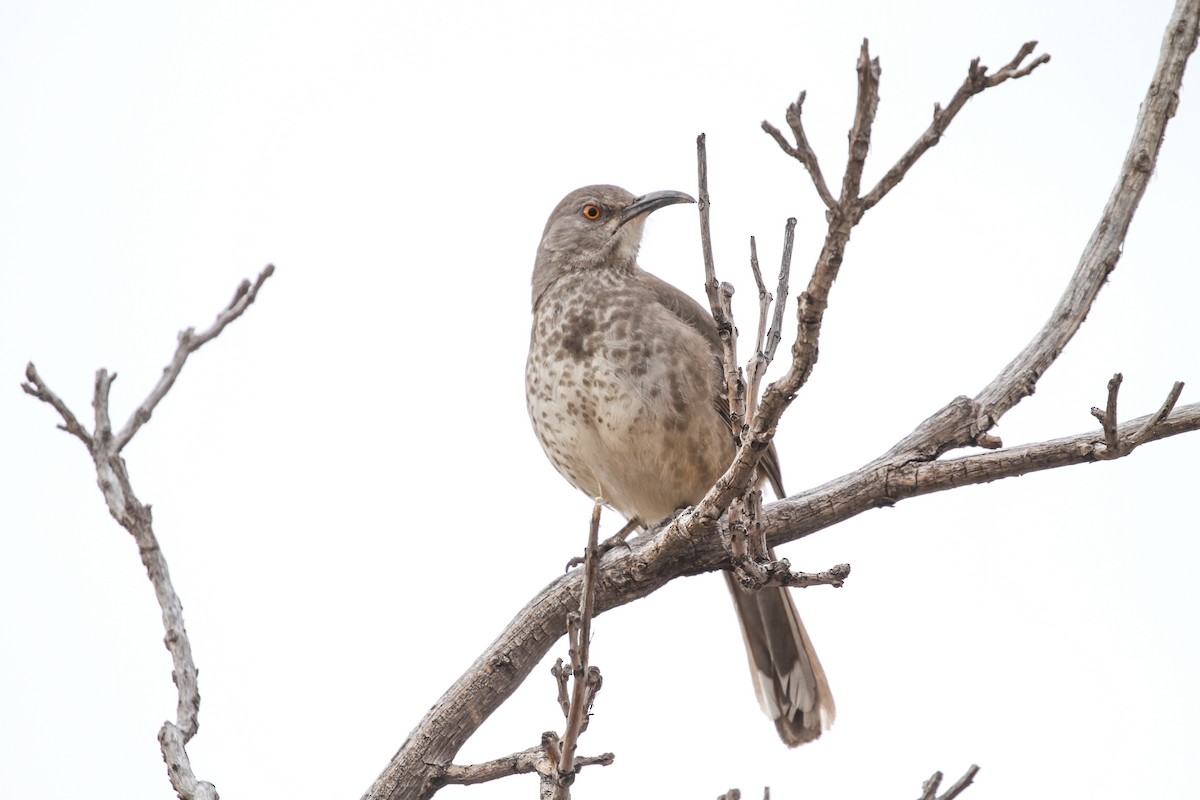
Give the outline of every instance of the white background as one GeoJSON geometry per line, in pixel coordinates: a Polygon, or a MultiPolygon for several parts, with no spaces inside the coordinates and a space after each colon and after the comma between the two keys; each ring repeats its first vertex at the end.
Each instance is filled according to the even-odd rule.
{"type": "MultiPolygon", "coordinates": [[[[872,459],[955,395],[976,393],[1038,329],[1066,282],[1113,183],[1160,48],[1168,2],[955,2],[719,3],[25,3],[0,10],[0,471],[0,782],[8,798],[172,797],[154,734],[175,705],[158,610],[129,536],[108,516],[85,450],[17,387],[28,359],[85,421],[97,367],[117,370],[112,409],[119,424],[154,383],[184,326],[206,327],[240,282],[271,261],[279,268],[247,315],[199,353],[126,455],[137,493],[149,503],[185,609],[204,696],[192,765],[226,797],[358,798],[423,714],[520,607],[581,548],[591,504],[547,464],[528,426],[523,397],[529,273],[546,214],[569,189],[606,181],[634,190],[695,189],[694,136],[707,131],[719,275],[739,285],[744,334],[752,326],[746,240],[756,233],[765,264],[776,264],[785,217],[798,216],[797,287],[818,251],[823,211],[802,169],[758,129],[806,88],[805,121],[831,185],[840,183],[861,39],[883,60],[882,99],[865,182],[872,186],[959,85],[973,56],[996,68],[1034,37],[1053,62],[971,101],[944,138],[855,232],[826,320],[819,365],[778,434],[786,482],[795,493],[872,459]]],[[[1193,796],[1200,707],[1195,470],[1200,434],[1149,445],[1129,458],[911,500],[784,548],[798,569],[854,565],[846,588],[806,590],[798,599],[838,700],[838,724],[818,743],[788,752],[755,705],[733,616],[718,575],[689,579],[596,620],[593,658],[606,677],[583,752],[616,751],[616,765],[583,772],[575,796],[712,797],[732,786],[778,798],[911,797],[935,768],[956,779],[972,761],[984,766],[969,798],[1193,796]]],[[[1182,403],[1197,400],[1200,65],[1195,64],[1120,264],[1075,342],[997,432],[1008,445],[1090,430],[1112,372],[1124,370],[1123,417],[1153,412],[1175,379],[1189,381],[1182,403]]],[[[561,722],[549,673],[540,669],[458,756],[465,763],[524,749],[561,722]]],[[[640,263],[702,297],[695,208],[674,206],[653,215],[640,263]]],[[[534,797],[536,780],[528,776],[439,795],[480,799],[534,797]]]]}

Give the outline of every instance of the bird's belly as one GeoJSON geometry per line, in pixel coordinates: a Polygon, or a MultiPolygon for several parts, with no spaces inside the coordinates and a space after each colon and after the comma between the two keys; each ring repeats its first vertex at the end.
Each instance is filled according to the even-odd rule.
{"type": "Polygon", "coordinates": [[[670,353],[656,352],[654,343],[643,338],[597,337],[589,347],[570,349],[570,333],[559,326],[548,326],[541,341],[535,336],[527,367],[527,406],[537,436],[552,464],[578,489],[611,505],[627,517],[652,524],[679,508],[696,503],[728,465],[734,449],[727,429],[714,408],[711,383],[693,386],[679,379],[679,365],[670,353]]]}

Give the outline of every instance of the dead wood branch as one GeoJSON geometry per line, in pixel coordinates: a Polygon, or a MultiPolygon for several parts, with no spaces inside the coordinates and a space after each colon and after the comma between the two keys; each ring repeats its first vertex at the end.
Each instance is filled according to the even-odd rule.
{"type": "Polygon", "coordinates": [[[97,471],[98,482],[112,517],[133,536],[162,612],[166,646],[173,660],[172,678],[177,688],[176,721],[165,722],[157,735],[172,785],[181,800],[215,800],[217,793],[212,783],[196,779],[185,746],[198,731],[199,695],[196,668],[182,614],[182,604],[172,584],[167,563],[153,530],[151,508],[136,497],[121,451],[144,424],[177,379],[189,354],[220,334],[228,324],[240,317],[256,298],[258,290],[275,269],[268,264],[253,283],[244,281],[211,327],[197,335],[192,328],[180,333],[177,351],[159,381],[119,433],[113,433],[108,398],[116,374],[101,368],[96,375],[93,400],[95,430],[88,434],[63,401],[47,387],[32,363],[28,364],[23,391],[52,406],[65,421],[59,427],[80,439],[87,447],[97,471]]]}
{"type": "Polygon", "coordinates": [[[1149,439],[1153,432],[1170,414],[1181,395],[1184,385],[1181,381],[1175,383],[1157,412],[1149,417],[1143,426],[1125,439],[1120,436],[1118,430],[1117,401],[1119,390],[1124,377],[1121,373],[1116,373],[1108,383],[1107,403],[1104,411],[1094,406],[1090,413],[1101,422],[1104,438],[1105,448],[1098,453],[1099,457],[1108,460],[1122,457],[1149,439]]]}
{"type": "Polygon", "coordinates": [[[590,629],[595,610],[595,588],[601,552],[598,537],[602,506],[597,502],[591,517],[579,598],[576,609],[565,616],[571,664],[567,668],[560,657],[551,669],[557,688],[557,701],[566,721],[565,733],[561,738],[556,731],[543,732],[538,746],[490,761],[472,765],[444,764],[430,774],[431,791],[445,784],[474,784],[525,773],[538,773],[540,796],[546,800],[569,800],[571,787],[577,774],[584,766],[613,764],[615,754],[607,753],[596,756],[576,756],[578,737],[587,729],[591,707],[603,683],[599,669],[590,664],[590,629]]]}
{"type": "Polygon", "coordinates": [[[1197,46],[1199,3],[1194,0],[1179,0],[1166,29],[1159,60],[1139,112],[1133,136],[1116,182],[1098,223],[1084,249],[1075,272],[1047,321],[1026,346],[975,398],[979,413],[977,426],[985,432],[1005,413],[1033,392],[1037,382],[1067,345],[1086,317],[1096,297],[1120,258],[1126,234],[1156,166],[1168,122],[1175,114],[1187,60],[1197,46]]]}
{"type": "MultiPolygon", "coordinates": [[[[590,664],[591,623],[595,613],[595,595],[600,553],[598,545],[598,537],[602,507],[599,501],[594,506],[590,522],[578,611],[569,615],[567,621],[572,688],[569,702],[564,707],[566,723],[556,770],[553,775],[553,796],[559,800],[569,798],[569,788],[575,779],[577,742],[580,736],[587,727],[591,710],[596,696],[602,685],[602,679],[599,669],[590,664]]],[[[560,697],[564,687],[563,681],[559,677],[560,697]]]]}
{"type": "MultiPolygon", "coordinates": [[[[366,797],[427,797],[437,788],[432,783],[439,757],[445,765],[485,717],[498,707],[537,665],[565,629],[567,614],[576,608],[583,577],[576,571],[561,577],[540,591],[434,706],[409,737],[366,797]],[[504,664],[503,676],[491,665],[504,664]]],[[[763,519],[769,544],[779,545],[829,527],[871,509],[889,506],[906,498],[1056,468],[1100,460],[1095,450],[1104,443],[1095,430],[1062,439],[936,462],[880,460],[826,484],[764,507],[763,519]]],[[[694,537],[643,536],[624,548],[616,548],[603,556],[597,584],[596,614],[647,596],[677,577],[720,569],[728,564],[728,555],[717,538],[713,522],[709,527],[696,526],[694,537]]],[[[1179,407],[1152,431],[1148,442],[1200,429],[1200,402],[1179,407]]],[[[1147,416],[1120,426],[1121,437],[1131,437],[1153,417],[1147,416]]],[[[926,424],[942,424],[937,415],[926,424]]]]}
{"type": "MultiPolygon", "coordinates": [[[[471,765],[447,765],[441,769],[435,780],[439,785],[453,784],[466,785],[482,783],[514,775],[538,772],[540,762],[545,761],[545,748],[540,745],[494,760],[471,765]]],[[[611,752],[594,757],[580,757],[575,760],[574,768],[577,772],[586,766],[601,765],[610,765],[614,758],[611,752]]]]}
{"type": "MultiPolygon", "coordinates": [[[[778,545],[904,498],[1041,470],[1098,460],[1104,436],[1091,432],[1059,440],[939,461],[948,450],[971,445],[998,448],[1001,442],[987,432],[1005,412],[1027,394],[1075,332],[1108,271],[1115,265],[1118,247],[1155,164],[1168,119],[1174,110],[1187,57],[1195,47],[1200,0],[1182,0],[1167,28],[1162,53],[1138,122],[1130,152],[1108,208],[1050,322],[977,398],[960,397],[943,407],[884,454],[857,471],[764,508],[763,520],[769,544],[778,545]]],[[[821,322],[853,225],[866,209],[866,198],[857,196],[863,136],[868,135],[875,105],[870,96],[879,74],[864,48],[860,56],[860,91],[843,194],[829,210],[830,229],[807,289],[799,298],[798,333],[788,374],[767,389],[734,465],[693,512],[683,514],[657,535],[632,542],[628,550],[609,552],[602,561],[596,596],[597,613],[647,595],[674,578],[723,567],[728,557],[714,532],[715,522],[732,499],[743,492],[782,412],[815,366],[821,322]]],[[[556,640],[578,595],[580,577],[572,573],[544,588],[420,722],[365,796],[369,798],[423,798],[431,795],[433,765],[448,763],[477,726],[515,690],[556,640]],[[491,666],[505,664],[503,680],[491,666]]],[[[1119,436],[1130,441],[1147,425],[1145,442],[1200,428],[1200,403],[1176,409],[1152,426],[1153,415],[1118,427],[1119,436]]],[[[1032,50],[1027,45],[1002,71],[989,76],[974,61],[968,76],[985,88],[1027,74],[1045,58],[1020,66],[1032,50]]],[[[820,175],[815,159],[805,154],[803,164],[814,179],[820,175]]]]}
{"type": "Polygon", "coordinates": [[[961,778],[957,781],[942,794],[938,795],[937,791],[944,777],[942,772],[936,771],[923,785],[923,793],[920,800],[952,800],[960,795],[973,781],[980,768],[976,765],[972,764],[961,778]]]}

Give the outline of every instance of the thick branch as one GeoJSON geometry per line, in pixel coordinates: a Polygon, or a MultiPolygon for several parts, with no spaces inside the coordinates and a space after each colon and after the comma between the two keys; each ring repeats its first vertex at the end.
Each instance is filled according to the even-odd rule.
{"type": "MultiPolygon", "coordinates": [[[[783,544],[829,527],[873,508],[892,506],[904,499],[1051,469],[1107,460],[1102,431],[1092,431],[1045,442],[1015,446],[995,451],[936,461],[907,460],[903,456],[877,460],[854,472],[811,490],[765,507],[768,539],[772,545],[783,544]]],[[[1177,408],[1168,418],[1155,428],[1146,441],[1151,441],[1200,430],[1200,402],[1177,408]]],[[[1135,438],[1155,415],[1148,415],[1119,426],[1118,435],[1124,446],[1135,438]]],[[[935,417],[925,424],[936,423],[935,417]]]]}
{"type": "Polygon", "coordinates": [[[1007,411],[1033,392],[1037,382],[1067,345],[1086,317],[1097,295],[1120,258],[1125,237],[1137,208],[1155,169],[1168,122],[1176,111],[1183,75],[1189,56],[1196,49],[1200,0],[1179,0],[1164,35],[1160,58],[1138,116],[1134,134],[1115,185],[1100,220],[1083,251],[1076,270],[1050,317],[1021,352],[975,398],[981,430],[988,430],[1007,411]]]}
{"type": "MultiPolygon", "coordinates": [[[[525,679],[564,631],[568,613],[577,608],[583,575],[578,570],[561,577],[538,593],[424,717],[364,797],[369,798],[426,798],[433,793],[440,764],[451,764],[453,756],[474,731],[525,679]]],[[[769,542],[773,547],[806,536],[872,509],[890,506],[907,498],[1049,469],[1100,460],[1096,450],[1103,447],[1103,432],[1093,431],[1062,439],[936,462],[905,462],[903,441],[888,452],[898,454],[889,459],[881,458],[852,473],[811,490],[764,507],[764,522],[769,542]]],[[[626,547],[613,549],[602,560],[595,601],[597,614],[647,596],[674,578],[727,568],[729,558],[716,535],[715,523],[702,524],[699,514],[687,513],[658,535],[639,538],[626,547]],[[689,535],[670,535],[676,526],[689,535]]],[[[1200,403],[1179,407],[1151,433],[1148,442],[1200,429],[1200,403]]],[[[1119,426],[1121,439],[1132,438],[1152,418],[1153,414],[1119,426]]],[[[941,418],[935,415],[925,425],[940,424],[941,418]]]]}

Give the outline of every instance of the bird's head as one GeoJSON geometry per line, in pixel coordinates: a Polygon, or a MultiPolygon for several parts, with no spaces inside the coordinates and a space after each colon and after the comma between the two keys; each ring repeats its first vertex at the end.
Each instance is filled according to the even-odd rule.
{"type": "Polygon", "coordinates": [[[538,249],[533,277],[533,300],[535,305],[542,292],[560,276],[572,271],[598,268],[627,270],[633,267],[642,238],[646,216],[653,211],[671,204],[696,202],[691,196],[679,191],[658,191],[638,197],[619,187],[608,185],[592,185],[573,191],[559,203],[549,217],[538,249]]]}

